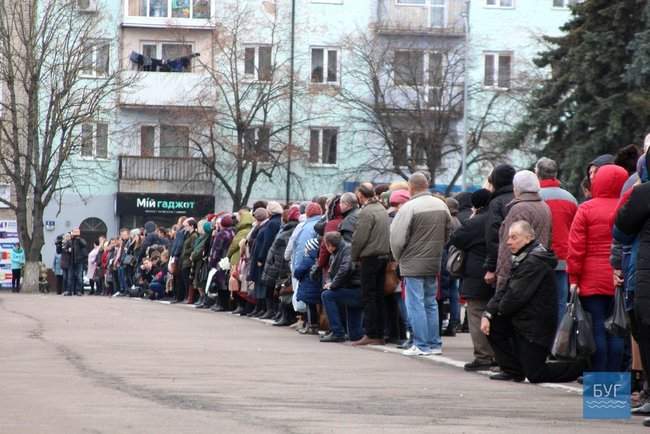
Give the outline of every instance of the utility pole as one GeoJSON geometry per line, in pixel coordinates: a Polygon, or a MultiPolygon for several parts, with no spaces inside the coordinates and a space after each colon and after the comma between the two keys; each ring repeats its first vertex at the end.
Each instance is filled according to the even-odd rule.
{"type": "Polygon", "coordinates": [[[465,1],[465,10],[463,14],[465,31],[464,52],[464,69],[463,92],[463,131],[462,154],[461,168],[462,180],[462,191],[467,191],[467,147],[469,135],[468,128],[468,113],[469,109],[468,88],[469,70],[468,65],[470,33],[470,0],[465,1]]]}
{"type": "Polygon", "coordinates": [[[291,13],[291,20],[290,65],[289,112],[288,146],[287,147],[287,168],[286,191],[286,202],[289,203],[291,196],[291,167],[292,159],[293,135],[294,95],[294,89],[295,79],[294,75],[295,63],[295,23],[296,1],[292,0],[291,13]]]}

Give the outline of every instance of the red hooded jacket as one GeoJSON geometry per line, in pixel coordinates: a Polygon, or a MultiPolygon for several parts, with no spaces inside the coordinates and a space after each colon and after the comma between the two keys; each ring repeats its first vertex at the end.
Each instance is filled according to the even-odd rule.
{"type": "Polygon", "coordinates": [[[619,166],[611,165],[605,165],[598,170],[592,185],[592,199],[580,205],[570,230],[567,266],[571,284],[578,284],[581,296],[605,295],[614,296],[614,286],[612,276],[613,270],[609,262],[609,258],[612,239],[612,227],[613,217],[616,212],[622,187],[628,177],[627,172],[619,166]]]}

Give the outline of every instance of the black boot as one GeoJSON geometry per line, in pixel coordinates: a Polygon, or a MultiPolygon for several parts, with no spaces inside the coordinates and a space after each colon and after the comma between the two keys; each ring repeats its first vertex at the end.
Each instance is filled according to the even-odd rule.
{"type": "Polygon", "coordinates": [[[217,294],[217,298],[216,296],[214,304],[211,308],[212,311],[217,312],[221,312],[224,310],[222,305],[221,304],[219,296],[217,294]]]}
{"type": "Polygon", "coordinates": [[[260,314],[262,307],[262,305],[261,300],[256,300],[255,304],[251,303],[253,307],[253,309],[245,316],[250,317],[255,317],[260,314]]]}
{"type": "Polygon", "coordinates": [[[198,308],[204,309],[208,309],[211,308],[214,304],[214,299],[211,298],[206,295],[204,298],[203,304],[198,308]]]}
{"type": "Polygon", "coordinates": [[[223,310],[221,311],[225,311],[227,312],[232,310],[231,306],[230,305],[230,296],[229,291],[218,290],[217,299],[223,310]]]}
{"type": "Polygon", "coordinates": [[[255,318],[259,318],[263,317],[266,313],[267,309],[266,299],[258,299],[256,303],[256,307],[259,306],[259,308],[258,313],[253,316],[255,318]]]}
{"type": "Polygon", "coordinates": [[[291,303],[281,303],[280,309],[282,310],[282,316],[281,320],[272,325],[280,327],[292,325],[296,320],[296,315],[291,303]]]}
{"type": "Polygon", "coordinates": [[[234,315],[240,315],[245,309],[245,302],[239,298],[240,297],[235,296],[234,301],[235,305],[237,306],[235,310],[231,312],[234,315]]]}
{"type": "Polygon", "coordinates": [[[268,320],[273,319],[276,315],[277,311],[276,306],[272,298],[273,297],[270,297],[266,299],[267,312],[260,319],[268,320]]]}

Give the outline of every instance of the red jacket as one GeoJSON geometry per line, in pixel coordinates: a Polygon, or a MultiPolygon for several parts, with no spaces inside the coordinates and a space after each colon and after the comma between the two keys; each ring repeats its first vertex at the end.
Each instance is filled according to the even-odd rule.
{"type": "Polygon", "coordinates": [[[560,187],[560,181],[556,179],[546,179],[540,181],[541,188],[540,195],[545,202],[550,207],[552,218],[552,238],[551,247],[559,260],[566,260],[568,253],[568,242],[570,229],[575,215],[578,209],[577,201],[573,195],[560,187]]]}
{"type": "Polygon", "coordinates": [[[612,241],[612,221],[618,205],[620,192],[628,176],[626,171],[619,166],[607,165],[599,169],[592,184],[592,199],[580,205],[570,230],[567,264],[570,282],[579,286],[581,296],[604,295],[614,296],[614,288],[612,276],[613,270],[609,262],[610,249],[612,241]]]}

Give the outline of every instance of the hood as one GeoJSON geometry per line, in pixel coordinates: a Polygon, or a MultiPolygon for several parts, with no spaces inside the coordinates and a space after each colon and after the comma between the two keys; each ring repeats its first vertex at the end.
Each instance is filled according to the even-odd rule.
{"type": "Polygon", "coordinates": [[[155,232],[156,228],[156,226],[154,222],[153,221],[149,221],[145,223],[144,227],[147,234],[155,232]]]}
{"type": "Polygon", "coordinates": [[[639,159],[637,163],[637,173],[642,183],[644,183],[648,181],[650,177],[650,169],[649,167],[650,159],[647,159],[647,154],[643,154],[639,159]]]}
{"type": "Polygon", "coordinates": [[[213,229],[213,226],[211,222],[208,221],[203,224],[203,229],[206,234],[210,235],[213,229]]]}
{"type": "Polygon", "coordinates": [[[248,212],[244,212],[240,217],[240,220],[237,225],[236,228],[237,232],[242,230],[251,228],[253,225],[253,219],[254,221],[252,214],[248,212]]]}
{"type": "Polygon", "coordinates": [[[593,198],[619,198],[623,186],[628,178],[628,174],[626,170],[619,166],[608,164],[609,165],[602,166],[596,173],[591,190],[593,198]]]}

